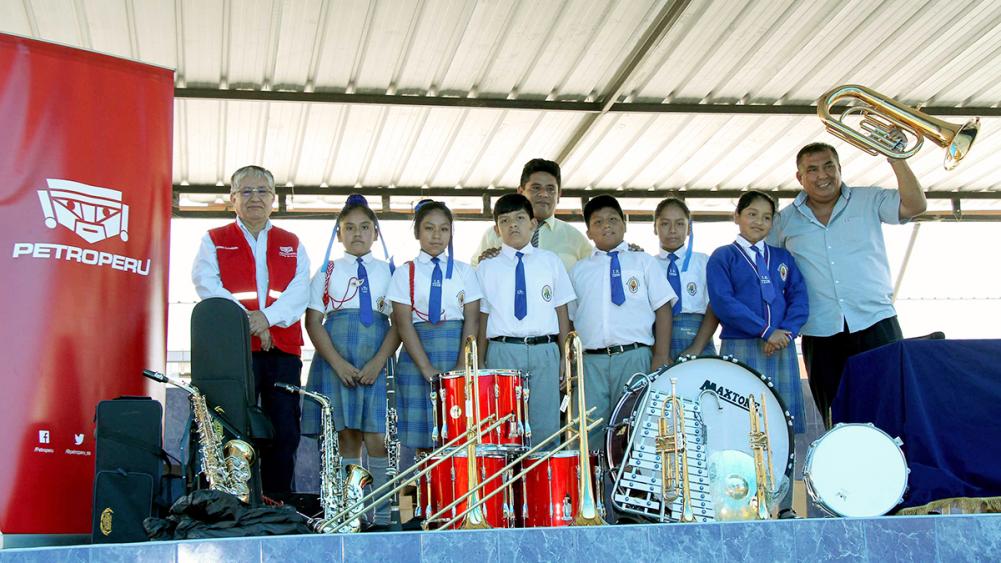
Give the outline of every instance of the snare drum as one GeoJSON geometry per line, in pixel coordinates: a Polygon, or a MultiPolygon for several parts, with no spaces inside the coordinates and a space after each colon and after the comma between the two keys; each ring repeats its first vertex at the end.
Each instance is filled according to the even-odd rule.
{"type": "MultiPolygon", "coordinates": [[[[450,458],[437,465],[419,484],[424,505],[423,512],[424,518],[428,518],[470,490],[466,452],[463,448],[450,458]]],[[[514,519],[512,488],[508,486],[505,491],[494,495],[480,507],[490,527],[499,528],[513,527],[514,519]]],[[[501,470],[507,463],[506,455],[497,452],[479,452],[475,461],[479,484],[501,470]]],[[[430,523],[434,527],[441,526],[448,520],[464,511],[469,503],[464,500],[443,515],[430,523]]],[[[503,480],[499,477],[492,480],[478,491],[480,499],[499,488],[503,480]]],[[[427,466],[443,458],[450,450],[445,453],[427,458],[427,466]]],[[[449,528],[457,530],[464,519],[460,519],[449,528]]]]}
{"type": "MultiPolygon", "coordinates": [[[[536,466],[525,474],[515,485],[516,502],[519,525],[525,527],[542,527],[567,526],[572,522],[579,505],[579,453],[575,451],[561,451],[536,466]]],[[[529,467],[544,457],[545,453],[537,453],[529,456],[521,462],[523,467],[529,467]]],[[[596,453],[589,454],[592,482],[592,487],[596,482],[594,472],[598,462],[596,453]]],[[[601,501],[595,496],[596,503],[601,501]]]]}
{"type": "MultiPolygon", "coordinates": [[[[517,370],[482,370],[477,371],[479,394],[479,415],[481,420],[494,413],[498,419],[510,414],[514,415],[509,422],[498,426],[492,431],[482,437],[482,445],[487,449],[495,449],[503,451],[516,451],[526,446],[524,421],[528,419],[528,403],[525,399],[524,376],[517,370]]],[[[466,433],[465,392],[464,371],[452,371],[441,375],[433,381],[432,403],[434,411],[434,429],[432,435],[437,448],[466,433]]]]}
{"type": "Polygon", "coordinates": [[[834,516],[855,517],[872,517],[886,514],[901,502],[906,491],[909,471],[899,438],[895,439],[870,423],[864,424],[842,424],[837,425],[814,442],[809,448],[804,469],[804,478],[808,494],[822,510],[834,516]]]}

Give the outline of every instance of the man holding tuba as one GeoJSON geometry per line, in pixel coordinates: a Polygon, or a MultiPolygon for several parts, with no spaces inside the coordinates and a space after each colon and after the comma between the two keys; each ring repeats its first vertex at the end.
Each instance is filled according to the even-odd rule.
{"type": "Polygon", "coordinates": [[[897,190],[874,187],[850,187],[842,182],[839,157],[833,146],[819,142],[805,145],[796,156],[797,179],[804,189],[791,204],[782,209],[775,219],[770,242],[791,251],[807,283],[810,307],[809,319],[802,329],[802,349],[813,398],[826,424],[830,428],[830,408],[840,383],[841,374],[848,357],[901,339],[902,335],[893,304],[893,289],[881,224],[902,224],[925,211],[927,203],[920,184],[904,159],[888,159],[897,181],[897,190]]]}

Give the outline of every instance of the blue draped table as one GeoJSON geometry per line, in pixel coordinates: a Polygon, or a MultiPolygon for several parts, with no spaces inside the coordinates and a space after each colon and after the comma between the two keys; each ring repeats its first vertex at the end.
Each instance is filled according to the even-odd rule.
{"type": "Polygon", "coordinates": [[[1001,495],[1001,346],[1001,340],[906,340],[851,357],[847,363],[832,411],[833,422],[860,423],[870,422],[894,437],[900,436],[910,470],[909,491],[900,507],[919,506],[938,499],[957,497],[985,497],[1001,495]]]}

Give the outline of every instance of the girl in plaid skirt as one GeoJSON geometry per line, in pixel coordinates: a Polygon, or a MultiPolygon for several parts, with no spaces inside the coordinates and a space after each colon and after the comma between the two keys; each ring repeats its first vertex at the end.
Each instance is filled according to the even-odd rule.
{"type": "MultiPolygon", "coordinates": [[[[329,260],[330,249],[312,281],[310,299],[306,315],[306,330],[315,348],[306,388],[330,398],[343,464],[360,464],[361,447],[364,442],[368,457],[368,469],[373,476],[373,486],[379,486],[385,482],[387,460],[384,439],[386,416],[386,363],[401,343],[389,320],[391,308],[385,296],[392,276],[390,264],[372,257],[371,248],[378,235],[378,220],[363,196],[356,194],[349,197],[337,220],[331,245],[335,237],[343,246],[345,255],[335,260],[329,260]]],[[[305,400],[303,410],[302,433],[316,436],[321,432],[320,409],[314,400],[305,400]]],[[[388,502],[376,508],[375,525],[389,524],[388,502]]]]}
{"type": "Polygon", "coordinates": [[[468,264],[452,259],[452,214],[444,203],[424,199],[415,206],[414,234],[422,249],[417,257],[403,265],[395,271],[387,297],[392,303],[394,324],[398,329],[404,346],[396,373],[399,421],[398,428],[401,444],[421,450],[432,448],[433,419],[430,400],[431,382],[438,373],[464,369],[462,344],[467,336],[477,334],[481,293],[474,270],[468,264]]]}
{"type": "MultiPolygon", "coordinates": [[[[734,219],[740,233],[735,242],[717,249],[710,258],[707,266],[708,288],[713,309],[721,322],[721,354],[734,356],[770,379],[792,415],[796,434],[804,432],[803,399],[795,340],[801,327],[807,320],[809,309],[805,283],[791,254],[784,249],[765,244],[764,240],[771,228],[775,207],[774,199],[762,192],[749,191],[739,199],[734,219]]],[[[792,494],[788,494],[779,504],[780,516],[791,515],[792,494]]]]}
{"type": "Polygon", "coordinates": [[[682,200],[673,197],[662,200],[658,205],[654,214],[654,230],[658,237],[661,249],[657,257],[658,264],[664,269],[667,279],[678,298],[672,309],[672,333],[669,358],[673,360],[682,355],[716,355],[716,350],[712,339],[719,323],[709,303],[706,279],[707,254],[692,251],[693,233],[690,210],[682,200]]]}

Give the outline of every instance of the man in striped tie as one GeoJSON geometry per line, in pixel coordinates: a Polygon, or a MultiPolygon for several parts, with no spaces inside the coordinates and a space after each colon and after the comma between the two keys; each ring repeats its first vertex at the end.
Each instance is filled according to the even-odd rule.
{"type": "MultiPolygon", "coordinates": [[[[531,245],[557,254],[568,272],[576,262],[590,256],[590,244],[581,232],[569,224],[555,217],[556,206],[559,200],[561,187],[561,171],[559,165],[553,161],[537,158],[526,163],[523,168],[517,193],[524,195],[532,205],[534,216],[538,225],[531,238],[531,245]]],[[[503,242],[492,227],[483,234],[479,248],[474,254],[472,263],[475,267],[482,260],[497,255],[503,242]]]]}

